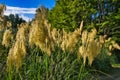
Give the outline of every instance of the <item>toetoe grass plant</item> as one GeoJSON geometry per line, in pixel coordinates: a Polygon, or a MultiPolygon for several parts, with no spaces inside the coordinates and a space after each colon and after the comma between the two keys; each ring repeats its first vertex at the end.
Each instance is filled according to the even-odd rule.
{"type": "Polygon", "coordinates": [[[69,32],[68,35],[63,29],[63,37],[61,47],[63,50],[63,51],[68,50],[69,52],[73,52],[75,49],[76,45],[78,42],[80,38],[83,25],[83,21],[82,20],[80,27],[73,32],[69,32]]]}
{"type": "MultiPolygon", "coordinates": [[[[115,48],[120,50],[120,46],[114,41],[109,38],[107,38],[107,35],[97,35],[97,30],[94,28],[89,31],[85,30],[83,30],[83,21],[81,22],[80,27],[76,29],[72,32],[67,32],[63,29],[59,30],[55,28],[51,28],[51,26],[47,19],[47,9],[44,9],[44,7],[42,7],[37,10],[37,13],[35,19],[30,23],[23,23],[18,26],[18,30],[17,33],[12,33],[12,32],[9,21],[5,29],[3,29],[4,35],[3,33],[3,38],[1,43],[5,49],[8,49],[8,55],[6,59],[6,66],[7,71],[4,72],[7,74],[3,79],[12,80],[32,80],[30,79],[37,80],[89,80],[93,80],[98,78],[90,72],[91,66],[97,65],[93,62],[100,58],[103,58],[99,55],[103,54],[101,55],[111,56],[112,52],[115,48]]],[[[0,26],[3,26],[1,22],[0,26]]]]}
{"type": "Polygon", "coordinates": [[[38,47],[49,55],[51,54],[51,48],[52,50],[51,45],[52,47],[51,42],[49,31],[49,30],[45,25],[41,25],[44,24],[37,21],[36,21],[32,23],[32,26],[30,30],[29,37],[29,42],[31,46],[35,44],[36,46],[40,46],[38,47]]]}
{"type": "Polygon", "coordinates": [[[88,59],[89,63],[89,65],[91,65],[93,61],[100,51],[101,48],[99,42],[95,40],[96,33],[96,29],[92,29],[91,32],[83,31],[82,36],[82,44],[79,48],[79,51],[78,56],[82,57],[84,61],[84,65],[86,63],[86,59],[88,59]]]}
{"type": "Polygon", "coordinates": [[[28,27],[27,23],[25,24],[21,24],[19,27],[18,31],[16,35],[16,39],[15,44],[14,42],[10,50],[9,51],[7,59],[7,67],[10,69],[13,64],[16,68],[17,71],[22,64],[22,59],[25,55],[27,53],[26,50],[26,39],[27,39],[26,35],[27,31],[26,33],[28,27]]]}

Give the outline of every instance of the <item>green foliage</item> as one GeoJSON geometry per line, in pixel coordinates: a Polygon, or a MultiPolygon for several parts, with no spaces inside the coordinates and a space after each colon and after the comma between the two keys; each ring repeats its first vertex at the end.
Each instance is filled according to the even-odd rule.
{"type": "Polygon", "coordinates": [[[11,26],[14,33],[16,33],[18,29],[18,25],[20,25],[22,23],[27,22],[21,18],[20,18],[18,14],[14,15],[15,14],[10,14],[9,16],[5,16],[5,21],[4,19],[5,23],[7,21],[11,22],[11,26]]]}
{"type": "MultiPolygon", "coordinates": [[[[101,34],[105,34],[109,37],[112,37],[112,39],[118,41],[116,42],[120,42],[120,22],[119,24],[120,18],[120,0],[70,0],[56,0],[56,4],[54,8],[49,11],[47,10],[49,9],[42,9],[45,7],[38,8],[36,11],[37,13],[35,17],[38,20],[44,18],[48,18],[48,19],[51,24],[53,28],[62,29],[64,28],[67,31],[72,31],[79,27],[81,21],[83,20],[84,22],[84,29],[90,30],[91,29],[95,26],[98,32],[98,37],[100,33],[101,34]],[[48,15],[48,17],[45,16],[48,15]],[[44,15],[42,14],[45,13],[44,15]]],[[[75,55],[77,51],[72,54],[71,54],[67,52],[63,52],[60,48],[56,47],[54,52],[53,50],[51,56],[46,55],[45,53],[38,49],[38,47],[29,48],[29,46],[28,45],[27,51],[28,55],[24,58],[22,66],[18,72],[16,72],[14,67],[12,67],[7,73],[5,69],[6,67],[6,61],[7,57],[8,49],[1,45],[3,33],[1,30],[0,35],[0,71],[1,69],[0,75],[0,79],[9,80],[21,80],[26,79],[31,80],[29,79],[40,80],[57,80],[55,79],[64,80],[77,80],[75,79],[84,80],[92,79],[93,75],[89,72],[91,68],[89,68],[83,65],[83,61],[77,59],[77,55],[75,55]]],[[[107,48],[103,48],[98,56],[93,63],[93,65],[95,69],[107,72],[111,70],[111,64],[119,62],[118,61],[116,54],[119,52],[114,51],[115,55],[109,56],[107,55],[108,49],[107,48]]],[[[15,16],[11,14],[11,15],[5,17],[4,25],[8,21],[12,22],[12,27],[14,35],[17,31],[17,24],[20,24],[25,21],[17,15],[15,15],[15,16]]]]}
{"type": "Polygon", "coordinates": [[[60,29],[64,28],[65,30],[70,31],[68,30],[73,31],[77,26],[78,28],[80,23],[83,19],[84,23],[84,28],[88,30],[92,28],[90,25],[94,25],[97,30],[98,30],[98,34],[105,34],[109,36],[107,37],[111,37],[118,42],[120,42],[120,39],[118,38],[120,33],[119,31],[120,27],[119,18],[120,20],[120,9],[119,0],[97,0],[99,1],[93,0],[62,0],[57,0],[56,3],[55,7],[49,11],[48,16],[48,18],[51,23],[52,27],[54,27],[60,29]]]}
{"type": "Polygon", "coordinates": [[[112,38],[118,42],[120,42],[120,38],[119,40],[120,34],[119,36],[120,32],[120,22],[119,24],[120,18],[120,14],[119,16],[120,12],[120,9],[119,12],[114,14],[111,14],[108,19],[109,23],[105,24],[109,27],[105,27],[106,29],[106,33],[107,35],[112,37],[112,38]]]}
{"type": "Polygon", "coordinates": [[[119,36],[120,32],[119,33],[120,27],[120,22],[119,24],[120,18],[120,5],[118,4],[119,2],[119,0],[108,0],[110,1],[103,0],[103,3],[102,1],[98,3],[100,4],[102,4],[98,6],[102,9],[98,9],[98,15],[97,13],[98,17],[95,18],[94,21],[96,25],[96,27],[98,30],[98,34],[105,34],[109,37],[112,37],[112,39],[118,42],[120,42],[119,36]]]}
{"type": "Polygon", "coordinates": [[[63,29],[70,31],[68,30],[73,30],[77,27],[79,27],[81,21],[82,21],[83,19],[85,24],[89,24],[91,21],[91,15],[95,13],[96,12],[94,8],[92,6],[91,1],[77,0],[66,0],[68,1],[64,0],[59,0],[56,2],[56,6],[52,9],[50,10],[48,14],[48,18],[52,25],[52,27],[54,27],[60,29],[65,28],[63,29]]]}
{"type": "Polygon", "coordinates": [[[103,47],[100,53],[96,59],[94,60],[93,65],[95,68],[95,69],[105,72],[109,73],[112,69],[111,65],[114,64],[118,63],[118,60],[115,54],[110,55],[112,56],[108,56],[107,52],[108,54],[108,49],[104,47],[104,49],[103,47]]]}
{"type": "Polygon", "coordinates": [[[9,50],[5,48],[2,44],[3,31],[0,31],[0,71],[1,69],[0,74],[0,79],[4,79],[6,74],[5,75],[6,69],[6,60],[8,51],[9,50]]]}
{"type": "Polygon", "coordinates": [[[110,60],[110,56],[109,56],[105,53],[108,53],[107,49],[103,48],[100,53],[96,59],[95,61],[94,59],[93,65],[96,69],[104,72],[109,72],[111,68],[110,60]]]}
{"type": "Polygon", "coordinates": [[[27,55],[27,59],[26,57],[23,62],[23,66],[20,68],[19,72],[15,72],[14,68],[8,72],[6,77],[5,79],[7,78],[9,80],[17,80],[26,79],[30,80],[28,79],[41,80],[63,80],[61,79],[66,80],[77,80],[75,79],[83,80],[83,79],[87,80],[93,77],[93,75],[89,73],[89,69],[86,68],[81,61],[78,60],[74,54],[70,54],[66,52],[66,53],[61,50],[61,49],[56,47],[56,51],[58,52],[53,52],[51,56],[49,56],[39,50],[40,49],[36,47],[29,49],[31,50],[29,55],[27,55]]]}

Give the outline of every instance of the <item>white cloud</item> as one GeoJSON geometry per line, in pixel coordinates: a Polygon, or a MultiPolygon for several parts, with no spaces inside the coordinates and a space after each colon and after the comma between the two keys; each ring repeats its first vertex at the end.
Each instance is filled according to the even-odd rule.
{"type": "Polygon", "coordinates": [[[27,22],[32,20],[32,18],[30,18],[26,16],[25,17],[22,13],[20,16],[19,14],[19,17],[27,21],[27,22]]]}
{"type": "Polygon", "coordinates": [[[7,9],[6,10],[4,14],[6,15],[15,14],[21,15],[19,16],[27,21],[31,20],[31,18],[24,15],[24,14],[28,15],[26,14],[35,14],[36,12],[36,8],[26,8],[16,7],[10,6],[6,6],[7,9]]]}
{"type": "Polygon", "coordinates": [[[18,7],[6,6],[7,8],[5,12],[5,15],[8,15],[12,13],[13,14],[35,14],[36,8],[24,8],[18,7]]]}

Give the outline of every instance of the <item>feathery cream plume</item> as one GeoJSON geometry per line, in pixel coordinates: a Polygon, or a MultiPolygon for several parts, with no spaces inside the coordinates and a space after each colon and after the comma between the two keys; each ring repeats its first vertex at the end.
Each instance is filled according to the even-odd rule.
{"type": "Polygon", "coordinates": [[[111,45],[109,45],[109,51],[111,51],[113,46],[111,45]]]}
{"type": "Polygon", "coordinates": [[[6,30],[3,35],[2,45],[5,45],[5,47],[9,47],[10,46],[10,42],[11,42],[13,36],[12,35],[12,31],[10,30],[6,30]]]}
{"type": "Polygon", "coordinates": [[[47,53],[49,56],[51,53],[51,48],[54,48],[50,45],[52,44],[51,38],[51,35],[50,30],[51,32],[50,28],[50,24],[47,24],[49,23],[44,21],[46,20],[41,21],[37,21],[37,20],[33,22],[32,21],[32,26],[30,30],[29,37],[29,42],[31,46],[35,44],[37,46],[43,51],[47,53]]]}
{"type": "Polygon", "coordinates": [[[62,44],[61,47],[64,52],[66,50],[72,52],[75,50],[76,45],[79,40],[81,33],[83,25],[83,21],[82,21],[80,26],[81,27],[77,29],[73,32],[66,33],[63,29],[63,37],[62,38],[63,40],[61,44],[62,44]]]}
{"type": "Polygon", "coordinates": [[[100,51],[101,47],[100,48],[100,43],[96,41],[98,40],[95,39],[96,33],[97,32],[96,29],[92,29],[91,32],[85,31],[82,32],[82,38],[81,36],[82,41],[82,45],[79,47],[78,56],[78,57],[82,57],[85,65],[86,63],[86,59],[88,59],[89,65],[91,65],[93,61],[100,51]]]}
{"type": "Polygon", "coordinates": [[[26,24],[21,24],[19,29],[18,30],[18,31],[16,35],[16,40],[12,47],[9,51],[7,59],[7,64],[8,70],[13,64],[15,66],[17,71],[18,71],[18,70],[22,64],[22,59],[26,54],[27,53],[26,50],[26,33],[28,26],[27,22],[26,24]]]}
{"type": "Polygon", "coordinates": [[[120,50],[120,47],[117,43],[113,43],[113,47],[119,50],[120,50]]]}

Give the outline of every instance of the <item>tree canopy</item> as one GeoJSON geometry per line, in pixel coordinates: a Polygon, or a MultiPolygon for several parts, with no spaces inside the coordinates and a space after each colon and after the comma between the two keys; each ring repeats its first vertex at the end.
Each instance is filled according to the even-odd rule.
{"type": "Polygon", "coordinates": [[[62,29],[63,28],[68,31],[74,31],[75,28],[79,27],[81,21],[83,20],[84,22],[84,28],[89,30],[90,29],[94,27],[98,30],[98,34],[102,34],[103,35],[107,34],[109,36],[113,37],[114,40],[120,41],[118,38],[120,32],[119,31],[120,27],[119,29],[120,23],[119,24],[120,16],[120,0],[56,0],[56,4],[55,7],[50,10],[48,14],[48,18],[52,26],[58,29],[62,29]]]}

